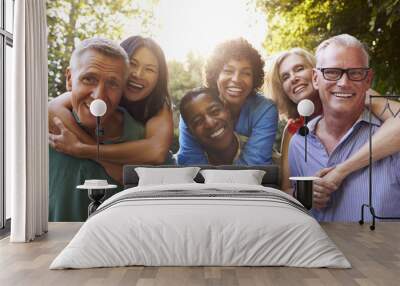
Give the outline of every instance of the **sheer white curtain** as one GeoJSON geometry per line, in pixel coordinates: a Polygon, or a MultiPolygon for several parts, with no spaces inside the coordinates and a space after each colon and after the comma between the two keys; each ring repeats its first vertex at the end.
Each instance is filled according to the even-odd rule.
{"type": "Polygon", "coordinates": [[[11,233],[10,242],[28,242],[47,231],[48,223],[48,167],[47,112],[48,87],[47,80],[48,69],[47,64],[47,40],[46,11],[45,0],[17,0],[15,4],[14,59],[14,69],[13,76],[14,94],[6,100],[6,122],[7,126],[6,135],[6,162],[7,166],[6,181],[6,187],[11,189],[11,200],[12,204],[11,219],[11,233]]]}

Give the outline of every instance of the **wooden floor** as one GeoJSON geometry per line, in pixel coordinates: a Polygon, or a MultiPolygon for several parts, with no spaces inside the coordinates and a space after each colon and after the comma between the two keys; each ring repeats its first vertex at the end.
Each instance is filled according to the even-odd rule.
{"type": "Polygon", "coordinates": [[[0,241],[0,286],[33,285],[50,285],[54,286],[63,285],[73,286],[78,285],[135,285],[139,286],[156,285],[176,286],[183,285],[253,285],[257,286],[266,285],[369,285],[380,285],[385,286],[400,285],[400,223],[378,223],[375,231],[370,231],[368,225],[360,226],[356,224],[324,224],[323,227],[350,261],[354,268],[348,270],[332,269],[312,269],[281,267],[132,267],[77,270],[48,270],[50,263],[77,231],[81,224],[77,223],[50,223],[48,234],[28,244],[11,244],[7,238],[0,241]]]}

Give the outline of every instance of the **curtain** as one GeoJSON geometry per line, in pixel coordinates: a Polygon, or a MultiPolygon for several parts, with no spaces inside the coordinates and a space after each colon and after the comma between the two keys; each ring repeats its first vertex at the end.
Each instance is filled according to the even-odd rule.
{"type": "Polygon", "coordinates": [[[48,231],[48,144],[47,109],[48,91],[47,76],[48,72],[47,61],[47,40],[46,11],[45,0],[17,0],[15,4],[14,33],[14,46],[13,50],[14,62],[13,82],[14,94],[6,100],[6,162],[7,166],[6,177],[6,187],[11,188],[11,242],[28,242],[48,231]]]}

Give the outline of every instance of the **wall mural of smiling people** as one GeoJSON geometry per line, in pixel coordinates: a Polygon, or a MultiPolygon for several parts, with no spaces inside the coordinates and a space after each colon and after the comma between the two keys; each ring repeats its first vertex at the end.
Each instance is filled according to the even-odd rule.
{"type": "MultiPolygon", "coordinates": [[[[291,188],[288,157],[289,144],[293,135],[297,130],[296,128],[303,124],[299,119],[299,115],[297,111],[297,104],[304,99],[309,99],[314,103],[315,109],[312,118],[322,114],[322,106],[319,91],[313,86],[312,81],[313,69],[316,65],[316,59],[313,54],[302,48],[294,48],[287,51],[283,51],[270,57],[267,63],[266,79],[265,86],[265,92],[276,102],[281,116],[288,119],[288,123],[284,129],[282,136],[281,152],[282,190],[291,193],[291,188]]],[[[369,99],[365,103],[367,108],[371,108],[372,112],[383,122],[382,129],[373,136],[373,148],[374,160],[378,160],[399,151],[398,135],[400,132],[400,126],[397,119],[392,116],[389,111],[382,113],[385,108],[386,104],[389,104],[392,110],[398,110],[400,106],[399,102],[382,100],[374,100],[372,106],[369,106],[369,99]]],[[[369,147],[366,143],[358,152],[354,153],[351,157],[334,167],[314,174],[323,178],[318,183],[333,190],[337,189],[345,178],[352,173],[363,168],[368,164],[369,147]]],[[[378,93],[369,88],[367,95],[378,95],[378,93]]]]}
{"type": "MultiPolygon", "coordinates": [[[[70,66],[66,70],[67,90],[70,91],[72,109],[70,113],[79,129],[84,130],[86,135],[96,141],[96,118],[91,114],[89,106],[93,100],[98,99],[103,100],[108,109],[102,118],[102,124],[104,131],[102,138],[104,142],[117,144],[125,141],[143,138],[143,128],[140,123],[131,117],[126,111],[119,108],[119,104],[125,83],[128,66],[128,57],[124,50],[117,44],[109,40],[101,38],[93,38],[82,41],[74,51],[71,57],[70,66]]],[[[69,155],[54,148],[49,148],[49,221],[84,221],[87,217],[87,211],[89,199],[86,193],[74,190],[76,186],[82,184],[84,179],[105,179],[112,184],[116,183],[111,176],[107,175],[104,168],[94,161],[69,155]]],[[[59,134],[50,135],[54,141],[60,137],[71,137],[75,130],[67,131],[60,119],[56,118],[54,122],[59,130],[59,134]]]]}
{"type": "Polygon", "coordinates": [[[207,159],[207,164],[220,165],[232,164],[233,161],[239,157],[241,150],[241,145],[239,137],[234,133],[232,117],[229,110],[219,96],[217,90],[206,88],[199,88],[187,92],[182,99],[180,105],[180,109],[181,117],[188,127],[189,131],[194,137],[202,148],[204,154],[207,159]]]}
{"type": "MultiPolygon", "coordinates": [[[[207,87],[218,90],[219,95],[225,106],[230,112],[235,132],[242,138],[247,139],[240,156],[232,162],[236,165],[264,165],[272,163],[272,148],[277,128],[278,114],[274,103],[257,91],[263,85],[264,73],[264,62],[256,49],[244,39],[240,38],[220,43],[215,49],[213,53],[207,61],[205,69],[205,77],[207,87]]],[[[207,164],[208,160],[203,151],[201,146],[193,136],[184,120],[180,120],[179,127],[179,142],[180,148],[177,155],[178,164],[182,165],[195,164],[207,164]]]]}
{"type": "MultiPolygon", "coordinates": [[[[172,142],[173,130],[173,122],[170,96],[167,87],[168,72],[164,53],[158,44],[152,39],[139,36],[132,36],[123,41],[121,46],[129,56],[129,69],[127,75],[127,80],[119,106],[127,111],[134,119],[143,124],[142,139],[116,144],[102,145],[100,149],[101,165],[106,169],[107,173],[117,181],[122,183],[122,165],[127,164],[173,164],[174,161],[169,150],[172,142]]],[[[49,125],[50,133],[49,137],[50,145],[56,150],[72,156],[94,160],[97,158],[96,142],[88,136],[86,132],[77,126],[71,112],[72,106],[70,93],[66,93],[54,99],[49,104],[49,125]],[[62,122],[57,124],[65,128],[61,135],[53,120],[55,116],[60,118],[62,122]]]]}

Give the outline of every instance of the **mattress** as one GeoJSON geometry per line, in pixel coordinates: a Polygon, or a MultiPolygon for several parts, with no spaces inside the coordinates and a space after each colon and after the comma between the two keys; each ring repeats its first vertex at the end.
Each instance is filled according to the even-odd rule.
{"type": "Polygon", "coordinates": [[[114,267],[135,265],[154,266],[276,266],[311,267],[350,268],[350,264],[313,217],[309,215],[306,209],[292,197],[276,189],[255,185],[223,184],[204,184],[193,183],[187,184],[144,186],[131,188],[117,194],[105,201],[99,208],[84,224],[72,240],[50,265],[50,269],[105,267],[114,267]]]}

